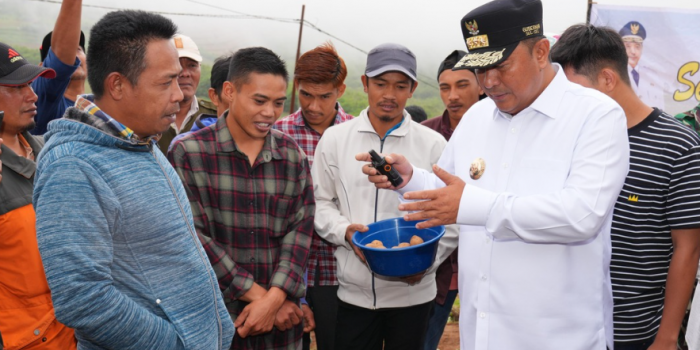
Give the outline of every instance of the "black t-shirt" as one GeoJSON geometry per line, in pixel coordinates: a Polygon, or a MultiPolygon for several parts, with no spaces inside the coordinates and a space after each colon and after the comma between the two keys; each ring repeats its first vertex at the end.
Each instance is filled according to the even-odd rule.
{"type": "Polygon", "coordinates": [[[676,121],[674,117],[655,109],[644,121],[628,130],[630,149],[630,170],[615,206],[611,233],[612,247],[611,273],[614,301],[615,342],[636,342],[649,339],[655,335],[659,326],[663,308],[666,279],[673,250],[670,229],[700,228],[700,138],[693,131],[676,121]]]}

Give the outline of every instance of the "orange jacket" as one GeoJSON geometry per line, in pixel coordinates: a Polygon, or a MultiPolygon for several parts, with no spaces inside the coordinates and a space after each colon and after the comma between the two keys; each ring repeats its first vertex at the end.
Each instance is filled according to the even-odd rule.
{"type": "MultiPolygon", "coordinates": [[[[73,330],[58,322],[55,317],[50,293],[38,247],[35,225],[36,220],[34,208],[31,203],[33,180],[36,165],[33,161],[19,156],[3,145],[1,157],[3,170],[0,185],[0,331],[6,350],[31,349],[54,350],[75,350],[77,345],[73,330]]],[[[39,153],[42,142],[26,133],[22,143],[32,147],[35,155],[39,153]]]]}

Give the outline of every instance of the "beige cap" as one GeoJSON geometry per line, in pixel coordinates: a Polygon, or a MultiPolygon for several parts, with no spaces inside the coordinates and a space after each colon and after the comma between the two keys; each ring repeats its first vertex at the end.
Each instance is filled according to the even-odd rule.
{"type": "Polygon", "coordinates": [[[194,41],[190,37],[180,34],[176,34],[172,40],[178,52],[178,57],[186,57],[201,63],[202,61],[202,57],[198,48],[194,41]]]}

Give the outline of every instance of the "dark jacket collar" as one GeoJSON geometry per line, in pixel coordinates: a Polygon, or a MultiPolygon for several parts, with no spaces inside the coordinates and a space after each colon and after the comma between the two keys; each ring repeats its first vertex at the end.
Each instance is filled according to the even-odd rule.
{"type": "MultiPolygon", "coordinates": [[[[0,156],[3,165],[17,173],[28,179],[32,177],[36,170],[36,162],[18,155],[8,147],[2,144],[2,153],[0,156]]],[[[37,156],[43,147],[43,140],[40,138],[32,135],[28,132],[24,131],[22,135],[28,143],[34,152],[35,157],[37,156]]]]}

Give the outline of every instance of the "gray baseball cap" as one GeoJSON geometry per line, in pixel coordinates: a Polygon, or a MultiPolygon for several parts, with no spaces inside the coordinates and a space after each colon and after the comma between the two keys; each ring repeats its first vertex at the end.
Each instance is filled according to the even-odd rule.
{"type": "Polygon", "coordinates": [[[414,81],[417,81],[416,74],[416,56],[407,48],[399,44],[387,43],[378,46],[372,49],[367,56],[367,63],[365,71],[365,75],[370,78],[375,77],[389,71],[397,71],[405,74],[414,81]]]}

